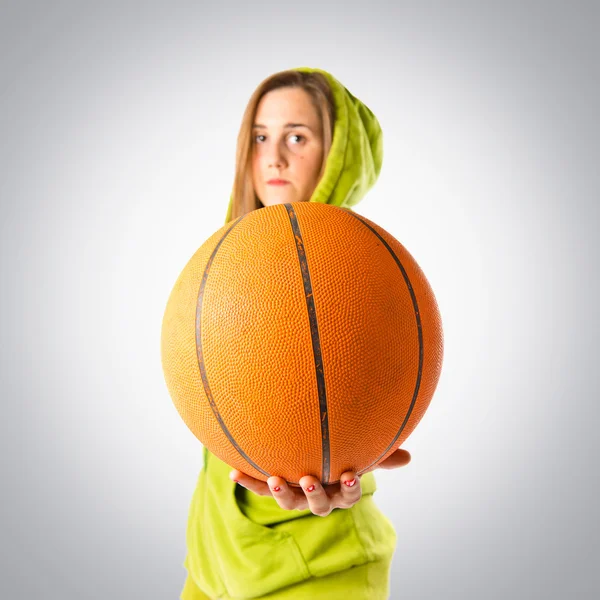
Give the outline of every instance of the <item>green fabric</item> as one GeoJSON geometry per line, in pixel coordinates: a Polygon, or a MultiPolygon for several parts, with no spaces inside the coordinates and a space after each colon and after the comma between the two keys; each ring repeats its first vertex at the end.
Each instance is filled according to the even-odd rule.
{"type": "Polygon", "coordinates": [[[232,482],[227,476],[231,468],[204,448],[204,464],[191,503],[186,536],[188,552],[184,565],[190,575],[180,599],[193,600],[204,597],[193,590],[200,590],[210,598],[229,600],[267,599],[283,600],[351,598],[355,600],[384,600],[389,598],[389,572],[397,539],[392,523],[379,509],[373,500],[374,480],[372,472],[362,476],[363,494],[360,501],[348,509],[335,509],[326,517],[319,517],[308,511],[287,511],[280,509],[272,497],[260,497],[232,482]],[[270,504],[271,525],[264,516],[262,525],[247,517],[241,507],[243,497],[256,497],[270,504]]]}
{"type": "MultiPolygon", "coordinates": [[[[374,562],[370,562],[339,572],[322,577],[308,579],[303,584],[289,586],[262,597],[265,600],[333,600],[342,598],[344,600],[377,600],[389,598],[389,591],[376,582],[388,581],[390,573],[390,563],[386,560],[374,562]]],[[[184,591],[181,597],[184,600],[213,600],[210,596],[204,594],[188,575],[185,584],[184,591]]]]}
{"type": "MultiPolygon", "coordinates": [[[[201,599],[200,590],[211,598],[243,600],[257,598],[292,600],[302,598],[345,598],[377,600],[388,598],[390,565],[396,544],[396,534],[392,525],[374,503],[373,494],[376,490],[374,472],[361,476],[362,499],[349,509],[335,509],[326,517],[315,516],[310,510],[298,511],[282,510],[272,496],[258,496],[229,480],[230,467],[205,448],[205,461],[191,502],[186,537],[188,552],[184,564],[190,575],[181,596],[183,600],[201,599]]],[[[324,173],[310,200],[349,208],[359,202],[374,184],[380,172],[382,160],[382,131],[373,113],[330,74],[322,70],[303,67],[299,71],[319,71],[326,76],[332,88],[336,110],[333,138],[324,173]]],[[[232,201],[231,197],[226,222],[230,220],[232,201]]]]}

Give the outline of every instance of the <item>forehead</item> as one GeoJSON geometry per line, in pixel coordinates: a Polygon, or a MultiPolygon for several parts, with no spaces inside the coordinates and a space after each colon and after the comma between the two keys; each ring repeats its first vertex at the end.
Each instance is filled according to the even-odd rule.
{"type": "Polygon", "coordinates": [[[257,108],[255,120],[255,124],[260,124],[268,126],[282,126],[287,123],[304,123],[310,126],[315,126],[319,124],[320,120],[319,115],[315,107],[309,94],[301,88],[295,88],[287,87],[273,90],[264,95],[260,101],[257,108]]]}

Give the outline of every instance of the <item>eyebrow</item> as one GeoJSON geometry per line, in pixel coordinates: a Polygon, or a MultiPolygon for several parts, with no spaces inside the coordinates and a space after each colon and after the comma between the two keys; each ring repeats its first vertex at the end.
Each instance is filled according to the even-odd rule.
{"type": "MultiPolygon", "coordinates": [[[[312,131],[312,129],[308,126],[304,124],[298,123],[288,123],[284,125],[284,128],[291,128],[304,127],[312,131]]],[[[266,129],[266,126],[261,124],[255,123],[252,128],[262,129],[266,129]]]]}

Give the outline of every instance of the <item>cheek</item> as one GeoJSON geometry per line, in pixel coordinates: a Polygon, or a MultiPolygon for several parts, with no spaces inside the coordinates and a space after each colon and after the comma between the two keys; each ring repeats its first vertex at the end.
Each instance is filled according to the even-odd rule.
{"type": "Polygon", "coordinates": [[[305,167],[307,174],[310,178],[313,183],[316,180],[319,174],[321,168],[322,156],[314,156],[308,157],[305,161],[305,167]]]}
{"type": "Polygon", "coordinates": [[[253,181],[257,181],[261,178],[258,177],[260,173],[260,161],[259,157],[255,156],[253,156],[251,160],[251,170],[253,181]]]}
{"type": "Polygon", "coordinates": [[[321,156],[307,155],[298,155],[298,167],[306,177],[311,179],[317,176],[320,170],[322,157],[321,156]]]}

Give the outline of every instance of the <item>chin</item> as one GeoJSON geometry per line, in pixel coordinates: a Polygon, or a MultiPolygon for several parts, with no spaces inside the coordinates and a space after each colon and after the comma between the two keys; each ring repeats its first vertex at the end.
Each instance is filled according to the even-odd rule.
{"type": "Polygon", "coordinates": [[[265,206],[269,206],[281,204],[288,203],[296,201],[296,199],[295,198],[285,197],[277,197],[275,198],[270,198],[263,202],[264,207],[265,206]]]}

